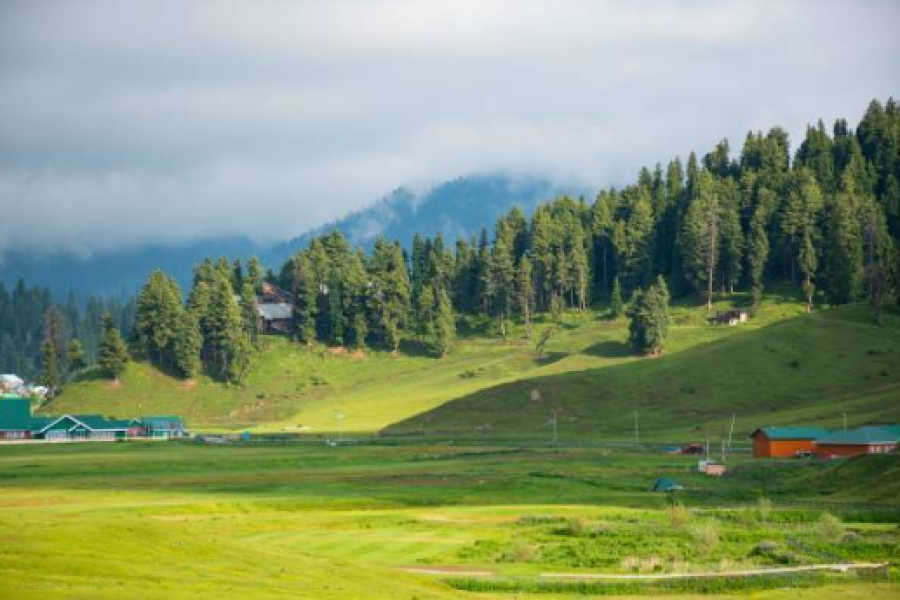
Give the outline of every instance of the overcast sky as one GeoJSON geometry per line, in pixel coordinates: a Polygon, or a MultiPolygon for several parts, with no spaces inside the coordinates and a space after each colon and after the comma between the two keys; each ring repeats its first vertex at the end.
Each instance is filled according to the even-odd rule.
{"type": "Polygon", "coordinates": [[[181,241],[221,234],[246,234],[260,240],[288,237],[368,203],[401,185],[422,186],[467,173],[499,171],[545,176],[564,183],[598,186],[632,181],[637,168],[696,150],[704,152],[726,135],[737,148],[747,130],[782,125],[792,134],[793,147],[808,122],[844,116],[855,123],[871,98],[885,99],[900,90],[900,1],[827,2],[491,0],[230,1],[0,1],[0,248],[89,252],[149,242],[181,241]]]}

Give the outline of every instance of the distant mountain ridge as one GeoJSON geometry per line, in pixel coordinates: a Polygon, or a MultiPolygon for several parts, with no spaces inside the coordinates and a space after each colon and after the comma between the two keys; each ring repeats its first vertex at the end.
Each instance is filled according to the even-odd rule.
{"type": "Polygon", "coordinates": [[[511,177],[503,175],[475,175],[450,180],[431,189],[420,196],[406,188],[399,188],[370,207],[350,214],[343,218],[312,230],[287,242],[274,246],[263,257],[267,265],[278,264],[303,247],[314,237],[335,230],[341,231],[354,246],[369,247],[379,234],[408,246],[416,233],[432,236],[439,232],[449,241],[477,234],[483,226],[491,228],[498,218],[517,205],[529,214],[539,204],[560,194],[577,192],[573,187],[566,188],[542,179],[531,177],[511,177]]]}
{"type": "Polygon", "coordinates": [[[440,184],[420,196],[402,186],[370,206],[284,242],[268,246],[258,244],[246,237],[222,237],[169,246],[153,245],[117,252],[99,253],[85,259],[65,254],[37,256],[30,252],[10,251],[0,260],[0,278],[8,287],[21,278],[29,284],[47,287],[61,301],[71,290],[79,298],[95,295],[110,297],[124,297],[133,295],[154,269],[162,269],[172,276],[184,287],[188,287],[194,266],[207,256],[245,259],[256,254],[264,265],[277,271],[283,261],[305,245],[313,236],[337,229],[344,233],[354,246],[370,246],[379,234],[408,246],[416,232],[429,236],[440,232],[449,240],[473,235],[483,227],[491,227],[499,216],[518,205],[528,214],[540,203],[562,193],[574,191],[537,178],[493,174],[462,177],[440,184]]]}

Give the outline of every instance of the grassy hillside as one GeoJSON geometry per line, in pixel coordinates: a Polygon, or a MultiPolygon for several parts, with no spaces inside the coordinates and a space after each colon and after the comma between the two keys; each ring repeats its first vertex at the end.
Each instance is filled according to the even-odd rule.
{"type": "MultiPolygon", "coordinates": [[[[872,324],[868,307],[858,306],[793,317],[703,343],[685,343],[696,336],[691,326],[674,328],[672,349],[666,356],[564,374],[522,380],[475,393],[388,428],[391,434],[419,433],[468,437],[488,434],[492,437],[548,437],[548,421],[556,409],[560,438],[566,441],[596,437],[626,439],[633,435],[635,411],[638,415],[644,439],[671,439],[694,437],[722,438],[733,414],[737,415],[735,433],[741,438],[757,427],[801,422],[833,426],[841,425],[845,411],[849,425],[900,420],[900,321],[894,316],[882,327],[872,324]],[[539,390],[540,399],[533,400],[533,390],[539,390]]],[[[614,350],[607,341],[599,343],[594,351],[614,350]]]]}
{"type": "MultiPolygon", "coordinates": [[[[123,417],[139,414],[174,413],[185,415],[191,427],[202,429],[254,429],[258,431],[362,432],[386,429],[393,434],[428,433],[438,435],[548,437],[547,421],[556,406],[562,439],[586,435],[620,439],[632,437],[634,409],[638,409],[645,438],[663,437],[695,428],[698,435],[710,424],[719,429],[734,409],[741,432],[758,425],[806,420],[837,423],[846,407],[851,423],[897,418],[900,391],[900,324],[895,316],[883,327],[873,326],[866,307],[843,308],[807,316],[794,300],[772,297],[749,325],[733,328],[706,325],[703,310],[690,306],[673,308],[673,326],[667,355],[660,359],[640,359],[627,352],[627,321],[608,322],[599,313],[569,314],[541,358],[536,355],[532,344],[516,338],[506,343],[498,338],[475,334],[462,336],[454,353],[446,359],[431,358],[410,343],[400,355],[372,352],[360,357],[322,348],[306,349],[281,338],[267,337],[244,387],[226,386],[202,377],[188,382],[167,376],[145,363],[131,363],[119,387],[104,380],[86,378],[71,385],[45,412],[94,412],[123,417]],[[542,397],[536,403],[530,399],[536,388],[542,397]]],[[[538,333],[550,325],[539,323],[538,333]]]]}

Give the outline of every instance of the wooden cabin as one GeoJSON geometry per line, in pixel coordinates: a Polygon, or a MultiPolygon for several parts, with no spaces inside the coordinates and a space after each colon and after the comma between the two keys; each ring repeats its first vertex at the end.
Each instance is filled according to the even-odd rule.
{"type": "Polygon", "coordinates": [[[261,333],[276,333],[287,334],[293,330],[293,304],[294,300],[291,294],[270,283],[264,282],[256,299],[257,330],[261,333]]]}
{"type": "Polygon", "coordinates": [[[798,456],[800,452],[814,452],[816,440],[824,436],[829,432],[825,429],[818,427],[766,427],[754,431],[751,435],[753,442],[753,457],[758,458],[782,458],[798,456]]]}

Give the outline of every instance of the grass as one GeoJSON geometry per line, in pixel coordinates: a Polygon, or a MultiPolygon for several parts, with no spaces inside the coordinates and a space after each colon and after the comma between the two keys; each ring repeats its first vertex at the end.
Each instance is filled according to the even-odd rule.
{"type": "MultiPolygon", "coordinates": [[[[884,327],[874,326],[867,306],[847,307],[806,315],[801,304],[789,297],[770,296],[748,325],[732,328],[706,325],[705,310],[686,305],[672,309],[673,325],[666,357],[645,360],[631,355],[627,347],[627,321],[607,322],[601,313],[569,314],[541,358],[536,355],[532,344],[513,335],[509,342],[477,333],[489,328],[477,320],[449,358],[437,359],[423,354],[413,341],[398,355],[371,351],[362,358],[319,347],[308,349],[278,337],[266,337],[245,386],[226,386],[203,377],[187,382],[166,375],[144,363],[131,363],[119,386],[88,377],[73,383],[44,412],[79,412],[125,417],[144,414],[182,414],[193,429],[323,434],[384,432],[390,435],[493,439],[548,439],[548,420],[555,407],[559,415],[559,434],[565,439],[631,439],[634,410],[639,410],[644,439],[669,440],[720,434],[732,412],[737,414],[737,430],[741,437],[759,425],[804,422],[837,425],[846,411],[851,424],[900,419],[900,318],[890,313],[884,327]],[[530,400],[535,389],[542,395],[538,402],[530,400]]],[[[536,338],[550,323],[543,322],[537,324],[536,338]]]]}
{"type": "Polygon", "coordinates": [[[634,434],[634,411],[638,412],[644,439],[665,441],[712,438],[717,442],[727,435],[732,415],[736,415],[735,436],[743,441],[757,426],[803,424],[839,427],[846,412],[849,425],[900,421],[900,320],[895,317],[883,328],[870,323],[868,307],[849,307],[819,313],[779,319],[761,320],[756,327],[725,335],[695,324],[675,325],[670,352],[662,358],[633,360],[619,364],[539,377],[530,377],[474,393],[387,428],[386,434],[447,436],[456,439],[481,437],[486,429],[494,439],[547,438],[547,419],[556,410],[560,440],[627,439],[634,434]],[[533,401],[532,390],[539,390],[540,401],[533,401]]]}
{"type": "Polygon", "coordinates": [[[753,427],[792,423],[840,425],[900,420],[900,318],[890,313],[884,326],[874,326],[867,306],[853,306],[807,314],[796,300],[772,296],[748,325],[732,328],[706,325],[703,309],[675,306],[669,348],[661,359],[632,357],[626,346],[627,323],[605,321],[600,313],[569,314],[540,358],[528,342],[487,337],[477,319],[448,359],[429,358],[414,341],[397,355],[373,352],[359,358],[321,347],[306,349],[281,338],[265,338],[245,387],[225,386],[202,377],[186,383],[142,363],[131,363],[119,387],[88,376],[68,387],[46,412],[95,412],[122,417],[164,413],[183,414],[193,429],[228,431],[253,428],[253,443],[214,445],[145,442],[0,447],[0,598],[172,598],[221,597],[342,599],[545,598],[635,593],[709,599],[739,592],[766,599],[900,597],[895,583],[850,577],[726,580],[653,587],[585,582],[548,584],[540,575],[549,572],[642,574],[715,571],[844,561],[889,562],[895,579],[900,561],[900,456],[869,456],[847,461],[761,461],[736,451],[728,457],[728,474],[719,480],[696,473],[696,458],[665,454],[656,442],[724,439],[733,413],[738,447],[753,427]],[[401,567],[485,569],[496,575],[488,581],[410,573],[401,567]],[[365,444],[329,446],[315,440],[338,432],[379,434],[365,444]],[[659,476],[672,478],[687,488],[674,497],[648,491],[659,476]],[[633,445],[634,413],[638,412],[642,445],[633,445]],[[559,444],[552,447],[550,419],[555,411],[559,444]]]}
{"type": "MultiPolygon", "coordinates": [[[[433,577],[400,571],[407,566],[486,568],[509,580],[532,581],[542,572],[583,572],[655,573],[823,562],[817,553],[827,551],[849,560],[887,561],[900,566],[900,536],[897,497],[883,503],[884,510],[866,521],[854,518],[867,495],[825,496],[829,510],[794,507],[787,499],[821,502],[835,465],[811,464],[768,478],[768,463],[735,458],[738,475],[717,480],[694,473],[690,457],[589,448],[551,449],[492,446],[392,446],[256,445],[206,446],[187,443],[122,443],[11,447],[0,448],[0,597],[176,598],[219,595],[252,598],[465,598],[473,595],[433,577]],[[689,488],[674,508],[666,495],[648,492],[654,478],[665,473],[689,488]],[[772,496],[771,505],[760,504],[759,495],[772,496]],[[757,551],[763,541],[775,544],[765,552],[757,551]]],[[[897,595],[895,584],[852,580],[815,581],[815,598],[897,595]]],[[[897,462],[872,466],[867,459],[840,463],[846,477],[864,477],[875,467],[897,468],[897,462]]],[[[536,589],[530,584],[514,591],[548,598],[578,590],[558,588],[536,589]]],[[[786,598],[782,591],[751,584],[760,598],[786,598]]],[[[477,598],[511,598],[503,590],[478,591],[477,598]]],[[[708,588],[678,588],[678,594],[704,591],[708,588]]]]}

